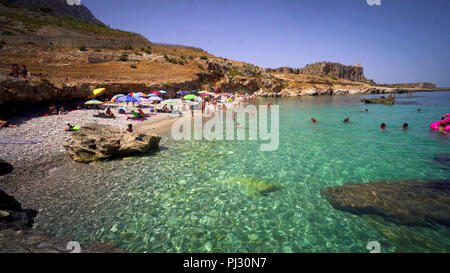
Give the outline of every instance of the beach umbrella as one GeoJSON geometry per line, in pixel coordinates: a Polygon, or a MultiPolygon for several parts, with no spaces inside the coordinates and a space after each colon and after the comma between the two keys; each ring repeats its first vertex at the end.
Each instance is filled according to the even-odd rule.
{"type": "Polygon", "coordinates": [[[182,98],[188,100],[195,99],[198,97],[196,95],[190,94],[185,96],[182,98]]]}
{"type": "Polygon", "coordinates": [[[98,88],[94,90],[93,91],[93,95],[96,96],[105,91],[107,89],[105,88],[98,88]]]}
{"type": "Polygon", "coordinates": [[[97,100],[90,100],[86,102],[85,103],[85,104],[92,105],[96,105],[103,104],[104,102],[97,100]]]}
{"type": "Polygon", "coordinates": [[[205,97],[210,95],[207,93],[201,93],[201,96],[205,97]]]}
{"type": "Polygon", "coordinates": [[[148,100],[151,101],[163,101],[163,99],[157,96],[151,96],[153,97],[149,97],[148,100]]]}
{"type": "Polygon", "coordinates": [[[126,96],[122,94],[118,94],[116,95],[111,98],[111,102],[115,102],[118,97],[126,96]]]}
{"type": "Polygon", "coordinates": [[[148,94],[149,97],[156,96],[158,95],[155,94],[148,94]]]}
{"type": "Polygon", "coordinates": [[[143,97],[147,95],[141,92],[138,93],[136,93],[132,96],[137,97],[143,97]]]}
{"type": "Polygon", "coordinates": [[[138,102],[148,102],[152,100],[150,98],[138,97],[137,98],[138,102]]]}
{"type": "Polygon", "coordinates": [[[125,96],[119,97],[115,100],[117,101],[124,102],[135,102],[139,101],[135,98],[129,95],[125,96]]]}
{"type": "Polygon", "coordinates": [[[155,91],[151,93],[155,95],[159,95],[162,93],[159,91],[155,91]]]}
{"type": "Polygon", "coordinates": [[[160,93],[162,94],[166,94],[167,92],[163,90],[159,90],[160,93]]]}

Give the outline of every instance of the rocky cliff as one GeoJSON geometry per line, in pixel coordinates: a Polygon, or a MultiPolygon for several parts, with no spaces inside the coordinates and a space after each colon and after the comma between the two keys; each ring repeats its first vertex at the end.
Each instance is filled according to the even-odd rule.
{"type": "Polygon", "coordinates": [[[283,67],[272,69],[270,68],[266,70],[269,72],[287,73],[296,74],[304,74],[320,76],[329,76],[344,79],[361,82],[366,81],[366,78],[364,77],[363,68],[359,66],[352,66],[344,65],[339,63],[323,62],[318,62],[316,63],[307,65],[303,68],[297,68],[283,67]]]}
{"type": "Polygon", "coordinates": [[[89,9],[82,4],[81,1],[69,0],[3,0],[4,3],[10,6],[25,7],[32,10],[41,10],[63,17],[70,16],[84,22],[95,24],[104,25],[101,21],[96,18],[89,9]]]}

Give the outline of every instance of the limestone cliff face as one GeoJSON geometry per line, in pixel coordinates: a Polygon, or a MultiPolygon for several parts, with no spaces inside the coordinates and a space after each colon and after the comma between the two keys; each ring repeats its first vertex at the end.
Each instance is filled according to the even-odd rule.
{"type": "Polygon", "coordinates": [[[363,72],[363,68],[361,67],[343,65],[338,63],[323,62],[313,63],[315,64],[306,65],[300,72],[304,74],[319,75],[323,75],[334,76],[339,78],[346,79],[354,81],[364,81],[365,79],[363,72]]]}
{"type": "Polygon", "coordinates": [[[303,68],[298,68],[282,67],[273,69],[271,68],[267,69],[268,72],[288,73],[295,74],[302,74],[315,75],[319,76],[322,75],[329,76],[333,76],[338,78],[361,82],[366,80],[365,76],[364,78],[363,68],[358,66],[349,66],[337,63],[325,62],[318,62],[316,63],[307,65],[303,68]]]}

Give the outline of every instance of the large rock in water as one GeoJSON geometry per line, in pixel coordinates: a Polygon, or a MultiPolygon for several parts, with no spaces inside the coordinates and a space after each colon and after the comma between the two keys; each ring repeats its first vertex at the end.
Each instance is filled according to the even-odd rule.
{"type": "Polygon", "coordinates": [[[349,184],[341,186],[329,187],[322,190],[321,194],[337,209],[350,212],[356,214],[373,214],[381,216],[391,221],[406,225],[413,225],[426,226],[436,222],[450,227],[450,180],[420,181],[385,181],[374,183],[367,183],[349,184]]]}
{"type": "Polygon", "coordinates": [[[13,197],[0,190],[0,230],[7,229],[12,229],[17,230],[28,229],[32,227],[34,221],[33,218],[35,218],[37,214],[37,211],[29,209],[22,209],[21,204],[13,197]]]}
{"type": "Polygon", "coordinates": [[[66,148],[66,149],[73,160],[78,162],[85,163],[110,159],[118,157],[123,157],[141,154],[150,153],[148,152],[159,150],[159,144],[161,137],[151,134],[139,132],[134,132],[130,133],[111,126],[94,124],[86,124],[78,131],[73,133],[71,139],[62,145],[66,148]]]}
{"type": "Polygon", "coordinates": [[[13,166],[5,161],[4,161],[0,159],[0,176],[8,174],[12,172],[13,170],[13,166]]]}
{"type": "Polygon", "coordinates": [[[367,104],[382,104],[391,105],[395,104],[395,99],[391,95],[387,97],[389,98],[382,97],[380,98],[362,98],[361,101],[367,104]]]}

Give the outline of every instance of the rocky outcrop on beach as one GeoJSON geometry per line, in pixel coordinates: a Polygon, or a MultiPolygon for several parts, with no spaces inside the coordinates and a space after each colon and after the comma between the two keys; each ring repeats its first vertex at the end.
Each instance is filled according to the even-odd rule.
{"type": "Polygon", "coordinates": [[[113,126],[94,124],[86,124],[78,131],[73,133],[71,139],[63,144],[66,150],[74,161],[82,163],[87,163],[120,157],[124,157],[148,153],[159,150],[159,144],[161,137],[156,135],[142,132],[127,132],[113,126]]]}
{"type": "Polygon", "coordinates": [[[395,98],[391,96],[388,96],[388,98],[383,97],[379,98],[363,98],[362,97],[361,102],[368,104],[382,104],[391,105],[395,104],[395,98]]]}
{"type": "Polygon", "coordinates": [[[0,190],[0,230],[5,229],[10,229],[17,230],[28,229],[32,227],[34,221],[33,219],[37,216],[37,211],[30,209],[22,209],[21,205],[15,198],[0,190]]]}
{"type": "Polygon", "coordinates": [[[373,183],[361,183],[325,188],[320,192],[330,203],[334,208],[356,214],[368,214],[377,215],[399,224],[423,226],[432,225],[435,223],[450,226],[450,180],[423,181],[419,180],[410,181],[385,181],[373,183]]]}
{"type": "Polygon", "coordinates": [[[5,161],[1,159],[0,160],[0,176],[8,174],[12,172],[14,168],[13,167],[12,165],[5,161]]]}

